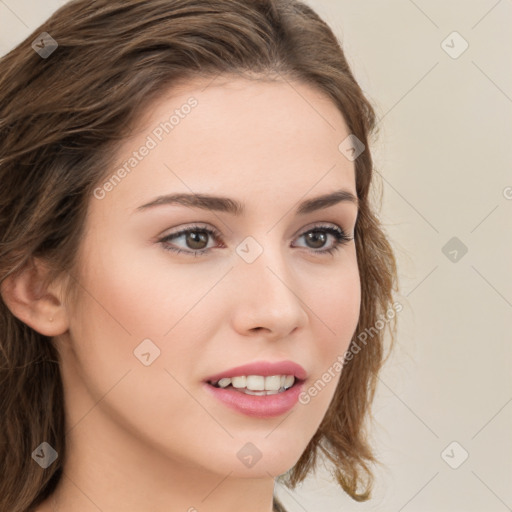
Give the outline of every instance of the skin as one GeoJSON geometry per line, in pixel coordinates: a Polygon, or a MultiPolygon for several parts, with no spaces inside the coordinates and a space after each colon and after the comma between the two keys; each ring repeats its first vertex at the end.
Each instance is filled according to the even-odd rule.
{"type": "MultiPolygon", "coordinates": [[[[294,360],[307,370],[306,390],[345,352],[355,331],[360,309],[360,281],[354,240],[347,242],[331,255],[313,252],[336,245],[334,237],[326,232],[326,243],[313,245],[303,234],[322,223],[339,227],[353,237],[358,207],[348,200],[303,216],[294,214],[297,202],[343,188],[356,195],[354,165],[337,148],[350,133],[339,110],[328,98],[306,84],[256,81],[237,78],[223,81],[188,83],[159,99],[119,149],[117,161],[123,162],[144,143],[151,131],[193,95],[199,103],[104,199],[91,198],[80,255],[83,263],[77,276],[81,292],[77,302],[66,299],[63,279],[52,284],[44,295],[31,292],[44,274],[44,262],[5,284],[2,292],[13,313],[40,332],[52,337],[59,351],[65,394],[68,452],[64,475],[56,491],[57,510],[123,512],[132,511],[271,512],[275,477],[294,466],[324,417],[339,379],[340,372],[306,405],[296,404],[291,413],[267,419],[249,417],[226,407],[202,388],[203,379],[220,371],[256,360],[294,360]],[[191,191],[231,197],[243,203],[247,211],[243,216],[170,205],[134,211],[161,194],[191,191]],[[196,223],[219,230],[221,238],[207,237],[210,253],[198,257],[166,251],[160,238],[196,223]],[[144,366],[132,352],[147,337],[162,351],[150,366],[144,366]],[[264,250],[250,265],[236,253],[237,246],[251,235],[264,250]],[[263,455],[253,467],[245,467],[236,454],[247,442],[253,443],[263,455]]],[[[197,249],[190,237],[182,236],[167,243],[186,251],[197,249]]],[[[50,498],[37,511],[53,511],[50,498]]]]}

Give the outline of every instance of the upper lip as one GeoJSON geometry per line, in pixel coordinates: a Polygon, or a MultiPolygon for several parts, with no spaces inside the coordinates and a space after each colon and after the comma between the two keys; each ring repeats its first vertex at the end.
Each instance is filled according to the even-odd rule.
{"type": "Polygon", "coordinates": [[[307,377],[307,372],[302,366],[290,360],[273,362],[265,361],[259,361],[239,366],[229,369],[208,377],[205,381],[210,382],[215,382],[223,378],[229,378],[237,376],[259,375],[261,376],[284,375],[293,375],[299,380],[305,380],[307,377]]]}

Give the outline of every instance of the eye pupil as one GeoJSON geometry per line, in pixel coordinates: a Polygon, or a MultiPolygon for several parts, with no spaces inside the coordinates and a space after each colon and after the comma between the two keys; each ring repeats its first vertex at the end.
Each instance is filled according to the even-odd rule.
{"type": "Polygon", "coordinates": [[[208,234],[204,232],[192,231],[188,234],[188,241],[192,240],[192,245],[189,245],[190,248],[196,250],[200,250],[205,248],[200,246],[204,241],[206,247],[208,239],[208,234]],[[199,246],[194,245],[199,242],[199,246]]]}
{"type": "Polygon", "coordinates": [[[320,231],[310,231],[306,236],[308,242],[313,242],[313,244],[317,243],[319,241],[321,242],[317,245],[313,247],[315,248],[321,247],[325,244],[326,238],[326,234],[320,231]]]}

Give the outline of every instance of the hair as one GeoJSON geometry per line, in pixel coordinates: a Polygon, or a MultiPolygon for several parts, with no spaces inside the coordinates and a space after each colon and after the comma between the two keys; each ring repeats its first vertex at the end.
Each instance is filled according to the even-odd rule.
{"type": "MultiPolygon", "coordinates": [[[[365,428],[384,355],[385,329],[374,329],[379,317],[391,307],[397,280],[396,259],[371,200],[370,189],[374,172],[368,137],[376,131],[375,111],[352,74],[339,42],[327,24],[310,7],[296,0],[72,0],[54,13],[48,20],[0,60],[0,282],[30,266],[36,258],[48,263],[48,283],[65,273],[72,277],[80,269],[77,256],[93,191],[108,175],[118,146],[154,101],[178,84],[197,78],[240,76],[255,79],[298,81],[324,93],[340,110],[350,130],[366,147],[354,162],[359,211],[354,235],[361,283],[361,307],[356,333],[376,331],[356,356],[344,362],[342,374],[324,419],[293,468],[278,477],[288,488],[295,488],[317,465],[317,457],[323,455],[332,463],[334,479],[353,500],[369,500],[374,480],[371,464],[376,462],[365,428]],[[44,31],[57,40],[58,48],[47,58],[41,58],[30,45],[44,31]]],[[[51,338],[40,334],[16,318],[1,299],[0,308],[0,510],[31,511],[55,491],[66,461],[64,398],[58,355],[51,338]],[[55,462],[44,470],[32,460],[31,453],[45,440],[60,454],[55,462]]],[[[76,279],[70,279],[70,292],[79,288],[76,279]]],[[[285,509],[274,497],[275,510],[285,509]]]]}

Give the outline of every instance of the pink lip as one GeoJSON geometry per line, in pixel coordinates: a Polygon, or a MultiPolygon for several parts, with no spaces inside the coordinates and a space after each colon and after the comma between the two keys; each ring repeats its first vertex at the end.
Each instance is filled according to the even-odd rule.
{"type": "Polygon", "coordinates": [[[211,376],[204,380],[207,382],[212,382],[220,380],[222,378],[229,378],[237,376],[258,375],[262,376],[283,375],[294,375],[299,380],[305,380],[307,377],[307,372],[302,366],[292,361],[286,360],[288,361],[272,362],[264,361],[256,362],[232,368],[211,376]]]}
{"type": "Polygon", "coordinates": [[[292,361],[284,361],[276,362],[260,361],[232,368],[211,376],[204,380],[203,385],[206,391],[228,407],[248,416],[259,418],[267,418],[274,417],[284,414],[295,406],[304,385],[304,381],[307,377],[307,372],[303,367],[292,361]],[[219,388],[212,386],[209,382],[216,382],[222,378],[239,376],[258,375],[264,376],[281,375],[294,375],[296,380],[293,386],[287,390],[277,394],[269,395],[249,395],[231,388],[219,388]]]}
{"type": "Polygon", "coordinates": [[[269,418],[279,416],[287,412],[294,407],[297,403],[304,386],[304,382],[297,382],[289,389],[281,393],[263,396],[249,395],[231,388],[217,388],[205,382],[203,385],[207,393],[210,393],[217,399],[226,406],[238,412],[251,417],[260,418],[269,418]]]}

